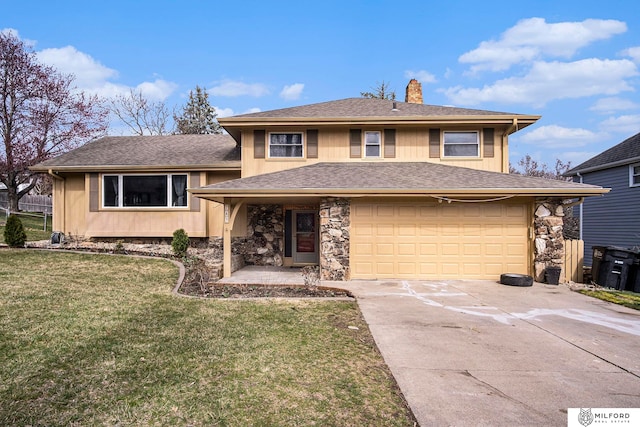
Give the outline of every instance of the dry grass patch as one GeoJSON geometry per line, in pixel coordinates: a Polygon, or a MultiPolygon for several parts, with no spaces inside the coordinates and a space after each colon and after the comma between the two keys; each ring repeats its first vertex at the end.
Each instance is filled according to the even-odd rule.
{"type": "Polygon", "coordinates": [[[621,291],[598,289],[584,289],[579,291],[580,293],[606,301],[625,306],[636,310],[640,310],[640,294],[627,291],[621,291]]]}
{"type": "Polygon", "coordinates": [[[170,293],[178,274],[176,267],[167,261],[116,256],[20,250],[2,250],[0,266],[0,425],[338,425],[342,426],[381,425],[413,426],[414,420],[376,348],[354,301],[224,301],[177,298],[170,293]]]}

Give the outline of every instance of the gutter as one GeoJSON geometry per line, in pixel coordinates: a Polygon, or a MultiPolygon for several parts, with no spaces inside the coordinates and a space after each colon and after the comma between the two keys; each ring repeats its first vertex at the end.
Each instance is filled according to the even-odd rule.
{"type": "Polygon", "coordinates": [[[563,176],[576,176],[581,177],[580,173],[587,173],[602,170],[633,163],[640,162],[640,156],[635,156],[637,157],[629,158],[596,166],[580,169],[575,170],[568,173],[563,174],[563,176]]]}

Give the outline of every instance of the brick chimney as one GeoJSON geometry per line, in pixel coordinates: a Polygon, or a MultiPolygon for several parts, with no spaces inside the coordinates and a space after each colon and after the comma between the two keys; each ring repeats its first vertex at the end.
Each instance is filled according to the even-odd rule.
{"type": "Polygon", "coordinates": [[[419,104],[423,104],[423,100],[421,83],[415,79],[411,79],[409,83],[406,88],[405,102],[410,103],[419,104]]]}

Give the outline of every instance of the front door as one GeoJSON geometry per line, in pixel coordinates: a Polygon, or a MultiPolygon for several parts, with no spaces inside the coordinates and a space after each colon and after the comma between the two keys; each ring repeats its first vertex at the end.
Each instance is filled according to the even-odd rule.
{"type": "Polygon", "coordinates": [[[292,255],[294,264],[314,264],[318,263],[317,215],[317,211],[293,211],[292,255]]]}

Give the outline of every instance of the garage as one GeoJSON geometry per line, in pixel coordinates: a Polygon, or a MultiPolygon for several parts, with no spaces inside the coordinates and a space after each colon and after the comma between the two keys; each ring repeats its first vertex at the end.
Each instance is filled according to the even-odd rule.
{"type": "Polygon", "coordinates": [[[503,272],[528,274],[530,270],[528,233],[530,221],[530,205],[526,203],[484,202],[480,203],[440,202],[401,203],[353,201],[351,208],[351,244],[350,263],[352,279],[404,278],[409,279],[498,279],[503,272]]]}

